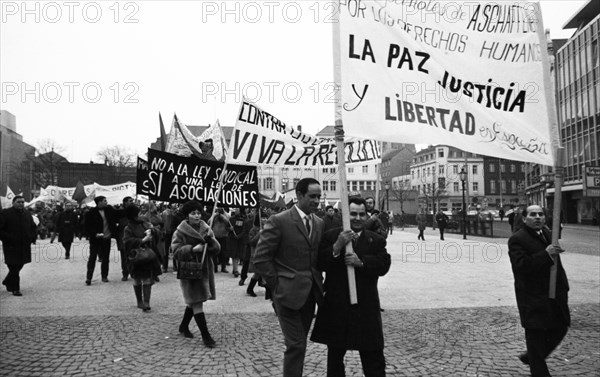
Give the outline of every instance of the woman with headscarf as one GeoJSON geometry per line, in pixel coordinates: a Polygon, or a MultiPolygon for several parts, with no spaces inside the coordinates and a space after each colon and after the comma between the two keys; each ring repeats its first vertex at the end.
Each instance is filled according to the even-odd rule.
{"type": "Polygon", "coordinates": [[[145,217],[139,216],[140,209],[136,205],[131,205],[125,209],[125,214],[128,220],[128,225],[124,228],[123,241],[126,254],[129,258],[127,267],[133,280],[133,287],[137,302],[137,307],[143,309],[144,313],[150,311],[150,303],[151,289],[156,277],[161,274],[160,265],[157,258],[158,252],[156,246],[156,242],[159,237],[158,231],[149,223],[145,217]],[[140,264],[135,261],[136,252],[144,248],[150,248],[155,254],[155,258],[147,263],[140,264]]]}
{"type": "Polygon", "coordinates": [[[194,338],[188,327],[193,316],[200,330],[204,344],[208,347],[213,348],[216,343],[209,333],[203,307],[203,303],[208,300],[214,300],[216,297],[213,258],[212,257],[220,252],[220,246],[209,226],[202,220],[203,210],[202,204],[196,201],[188,201],[180,210],[181,214],[186,216],[174,232],[171,247],[175,258],[179,262],[178,273],[182,272],[183,266],[182,262],[203,261],[201,267],[201,279],[180,279],[180,284],[186,307],[182,321],[178,331],[188,338],[194,338]],[[204,253],[208,254],[203,258],[204,253]]]}

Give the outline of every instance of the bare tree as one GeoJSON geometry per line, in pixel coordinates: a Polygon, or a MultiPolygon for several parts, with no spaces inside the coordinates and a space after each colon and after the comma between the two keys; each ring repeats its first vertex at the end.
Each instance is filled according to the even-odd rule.
{"type": "Polygon", "coordinates": [[[45,187],[49,185],[56,185],[58,178],[58,171],[62,163],[69,162],[61,155],[66,149],[64,146],[60,145],[53,139],[40,139],[38,142],[38,146],[36,149],[36,154],[28,157],[31,166],[33,185],[36,187],[45,187]]]}
{"type": "Polygon", "coordinates": [[[393,182],[391,189],[391,195],[396,201],[400,202],[400,210],[403,211],[403,203],[406,201],[414,200],[418,193],[410,187],[410,183],[402,182],[393,182]]]}
{"type": "Polygon", "coordinates": [[[100,160],[108,166],[113,166],[118,168],[125,167],[134,167],[136,164],[136,154],[127,148],[119,145],[111,147],[106,147],[97,152],[96,155],[100,160]]]}

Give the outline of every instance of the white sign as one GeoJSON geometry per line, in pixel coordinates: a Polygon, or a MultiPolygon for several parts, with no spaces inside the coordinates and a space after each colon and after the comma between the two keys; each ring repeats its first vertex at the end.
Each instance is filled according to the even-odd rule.
{"type": "MultiPolygon", "coordinates": [[[[245,98],[240,108],[231,138],[228,155],[228,161],[244,165],[265,165],[304,166],[309,167],[338,165],[337,156],[337,149],[334,137],[317,137],[294,129],[245,98]]],[[[381,161],[381,152],[378,141],[345,137],[345,159],[347,164],[381,161]]]]}
{"type": "Polygon", "coordinates": [[[341,118],[346,135],[403,143],[449,145],[478,154],[551,165],[553,161],[547,101],[545,95],[542,62],[547,47],[538,2],[501,2],[473,1],[469,2],[380,0],[341,0],[339,22],[334,25],[334,46],[339,46],[336,77],[341,85],[341,118]]]}

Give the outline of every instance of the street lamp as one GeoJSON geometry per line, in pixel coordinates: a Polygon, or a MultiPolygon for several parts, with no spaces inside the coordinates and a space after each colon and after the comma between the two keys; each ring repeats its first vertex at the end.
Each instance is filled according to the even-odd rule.
{"type": "Polygon", "coordinates": [[[390,210],[389,205],[389,192],[390,186],[389,182],[386,182],[384,185],[384,187],[386,191],[386,201],[387,211],[389,211],[390,210]]]}
{"type": "Polygon", "coordinates": [[[463,218],[463,239],[466,239],[466,211],[465,190],[465,184],[467,177],[467,172],[462,168],[459,174],[459,177],[462,183],[462,192],[463,218]]]}

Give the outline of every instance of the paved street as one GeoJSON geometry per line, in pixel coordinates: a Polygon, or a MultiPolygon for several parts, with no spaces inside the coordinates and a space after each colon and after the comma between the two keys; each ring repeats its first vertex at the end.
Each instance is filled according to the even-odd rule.
{"type": "MultiPolygon", "coordinates": [[[[219,345],[212,350],[202,345],[198,329],[193,325],[194,339],[185,339],[176,331],[184,308],[176,276],[170,272],[161,276],[161,282],[154,286],[150,314],[136,308],[131,282],[121,282],[117,252],[112,252],[110,283],[101,283],[98,263],[91,287],[84,285],[87,242],[77,243],[71,260],[62,259],[62,247],[44,240],[34,247],[33,263],[27,265],[21,273],[23,297],[15,297],[6,291],[0,292],[0,376],[281,376],[283,341],[276,318],[261,288],[255,289],[259,296],[252,299],[230,274],[217,273],[217,300],[208,302],[205,307],[210,328],[219,345]]],[[[528,370],[515,356],[526,348],[514,300],[513,282],[505,238],[492,239],[471,237],[464,242],[461,235],[448,235],[445,241],[438,241],[437,231],[426,230],[426,242],[416,241],[417,230],[407,227],[403,232],[397,228],[388,240],[388,249],[392,257],[392,269],[380,282],[388,376],[528,376],[528,370]]],[[[568,251],[562,257],[570,282],[570,300],[573,324],[563,343],[549,359],[549,366],[554,376],[597,376],[600,368],[600,260],[598,249],[600,238],[597,227],[563,232],[562,246],[568,251]]],[[[326,347],[309,342],[305,370],[307,376],[325,376],[326,347]]],[[[362,376],[358,352],[349,352],[346,357],[347,376],[362,376]]],[[[0,279],[7,275],[6,265],[0,265],[0,279]]]]}

